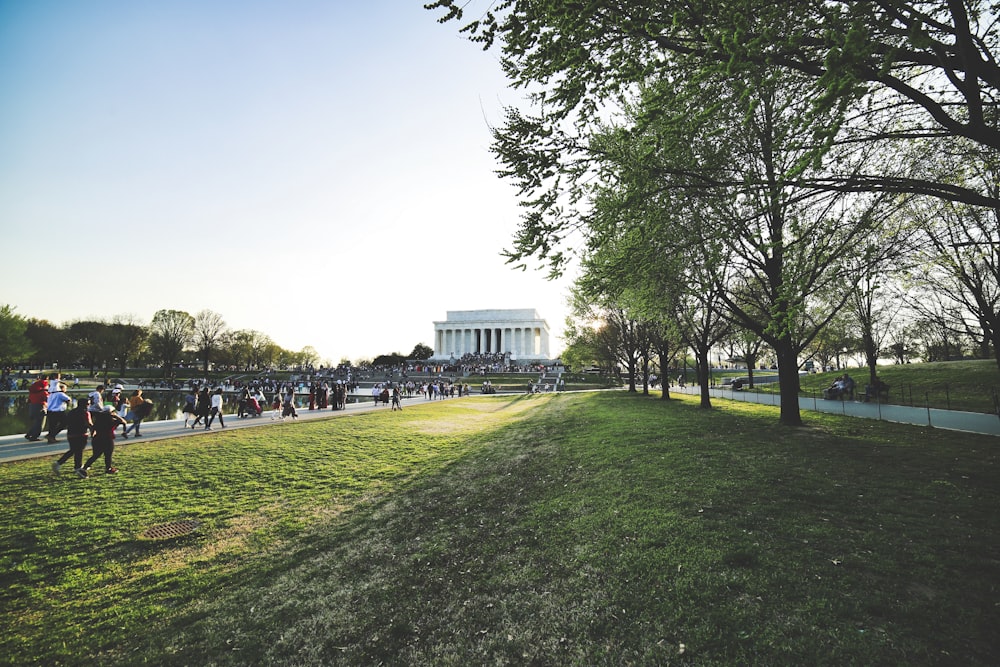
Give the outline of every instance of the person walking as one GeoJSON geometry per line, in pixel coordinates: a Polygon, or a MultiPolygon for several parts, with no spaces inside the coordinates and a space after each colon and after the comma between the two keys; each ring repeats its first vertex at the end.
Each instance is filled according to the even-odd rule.
{"type": "Polygon", "coordinates": [[[69,448],[58,460],[53,463],[53,471],[58,474],[62,465],[72,456],[74,460],[74,472],[81,477],[86,477],[82,463],[84,450],[87,444],[88,438],[94,428],[90,410],[91,400],[89,396],[78,400],[76,406],[67,413],[66,429],[69,448]]]}
{"type": "Polygon", "coordinates": [[[205,430],[210,430],[212,422],[217,415],[222,428],[225,428],[223,417],[223,390],[220,386],[211,396],[210,411],[205,426],[205,430]]]}
{"type": "Polygon", "coordinates": [[[116,384],[112,390],[110,400],[114,409],[120,414],[124,405],[127,401],[123,396],[123,384],[116,384]]]}
{"type": "Polygon", "coordinates": [[[185,403],[182,409],[184,416],[184,428],[187,428],[189,420],[195,417],[197,397],[193,388],[185,397],[185,403]]]}
{"type": "Polygon", "coordinates": [[[141,437],[140,428],[141,423],[146,415],[147,408],[145,399],[143,398],[141,389],[136,389],[128,399],[128,413],[125,420],[133,422],[123,430],[123,437],[127,439],[130,432],[134,431],[134,437],[141,437]]]}
{"type": "Polygon", "coordinates": [[[104,406],[103,395],[104,385],[99,384],[88,396],[90,403],[88,409],[92,412],[96,412],[103,411],[104,406]]]}
{"type": "Polygon", "coordinates": [[[94,433],[92,440],[92,456],[83,464],[81,477],[89,477],[90,466],[99,458],[103,456],[107,475],[119,472],[117,468],[113,466],[113,458],[115,435],[118,427],[128,423],[108,405],[102,412],[92,414],[94,433]]]}
{"type": "Polygon", "coordinates": [[[29,427],[28,431],[24,437],[28,440],[33,442],[39,440],[44,421],[46,414],[47,404],[49,395],[47,378],[42,376],[28,387],[29,427]]]}
{"type": "Polygon", "coordinates": [[[194,429],[204,419],[206,423],[210,410],[211,399],[207,387],[203,387],[198,394],[196,404],[195,419],[192,423],[191,428],[194,429]]]}
{"type": "Polygon", "coordinates": [[[282,405],[281,420],[283,421],[286,416],[291,416],[293,420],[297,418],[297,413],[295,405],[294,387],[289,387],[282,400],[282,405]]]}
{"type": "Polygon", "coordinates": [[[50,444],[56,443],[58,434],[66,427],[66,415],[72,403],[72,399],[66,392],[66,385],[58,384],[54,392],[50,390],[46,406],[48,430],[47,441],[50,444]]]}
{"type": "Polygon", "coordinates": [[[50,394],[60,390],[59,389],[60,385],[62,384],[61,379],[61,373],[55,373],[49,375],[48,386],[48,390],[50,394]]]}
{"type": "MultiPolygon", "coordinates": [[[[124,387],[121,383],[117,383],[112,390],[110,400],[112,409],[124,420],[127,420],[128,402],[124,392],[124,387]]],[[[124,432],[128,424],[121,426],[124,432]]]]}
{"type": "Polygon", "coordinates": [[[402,410],[401,401],[400,391],[398,385],[394,385],[392,392],[392,411],[402,410]]]}

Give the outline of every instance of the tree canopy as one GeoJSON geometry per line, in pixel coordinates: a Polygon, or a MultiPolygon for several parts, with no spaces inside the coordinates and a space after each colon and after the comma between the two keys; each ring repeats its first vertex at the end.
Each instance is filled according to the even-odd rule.
{"type": "Polygon", "coordinates": [[[764,340],[778,356],[783,422],[797,424],[797,356],[847,300],[860,277],[872,275],[899,249],[900,229],[894,215],[911,196],[974,207],[1000,209],[1000,199],[984,165],[995,162],[1000,151],[997,5],[977,0],[896,1],[790,0],[584,2],[500,1],[466,23],[464,15],[479,9],[474,4],[440,0],[424,6],[444,12],[439,20],[464,22],[461,30],[485,49],[498,48],[502,67],[515,86],[528,91],[528,108],[506,108],[503,125],[492,131],[500,176],[516,182],[525,212],[507,259],[514,263],[539,258],[558,276],[572,253],[584,258],[585,281],[602,271],[609,312],[617,307],[634,316],[639,289],[608,250],[616,243],[633,255],[683,257],[699,265],[674,271],[700,288],[676,291],[681,310],[659,303],[660,318],[718,314],[764,340]],[[812,307],[819,300],[831,306],[821,314],[812,307]]]}

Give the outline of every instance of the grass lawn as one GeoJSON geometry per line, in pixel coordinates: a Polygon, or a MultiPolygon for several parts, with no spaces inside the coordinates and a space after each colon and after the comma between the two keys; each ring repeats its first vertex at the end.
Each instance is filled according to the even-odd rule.
{"type": "Polygon", "coordinates": [[[996,665],[1000,659],[1000,475],[997,438],[808,413],[803,429],[780,427],[775,407],[720,401],[712,411],[699,410],[694,396],[668,400],[614,393],[476,397],[327,420],[208,434],[119,448],[117,476],[53,476],[47,459],[0,465],[0,578],[0,663],[15,665],[369,665],[610,665],[996,665]],[[142,537],[148,527],[181,520],[200,522],[192,534],[162,541],[142,537]]]}

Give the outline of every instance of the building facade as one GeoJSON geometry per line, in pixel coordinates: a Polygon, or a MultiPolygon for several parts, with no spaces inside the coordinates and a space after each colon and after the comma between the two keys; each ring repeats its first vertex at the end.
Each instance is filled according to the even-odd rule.
{"type": "Polygon", "coordinates": [[[435,321],[434,352],[432,359],[440,361],[459,360],[466,354],[477,355],[496,354],[509,356],[511,360],[520,361],[549,360],[549,326],[534,309],[447,311],[445,321],[435,321]]]}

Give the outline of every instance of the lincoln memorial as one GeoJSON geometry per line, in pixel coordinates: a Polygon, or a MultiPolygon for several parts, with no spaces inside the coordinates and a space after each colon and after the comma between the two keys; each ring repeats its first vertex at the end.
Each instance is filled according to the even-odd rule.
{"type": "Polygon", "coordinates": [[[549,360],[549,328],[547,322],[533,309],[446,311],[446,321],[435,321],[434,354],[431,359],[438,360],[459,359],[466,354],[509,354],[511,360],[549,360]]]}

